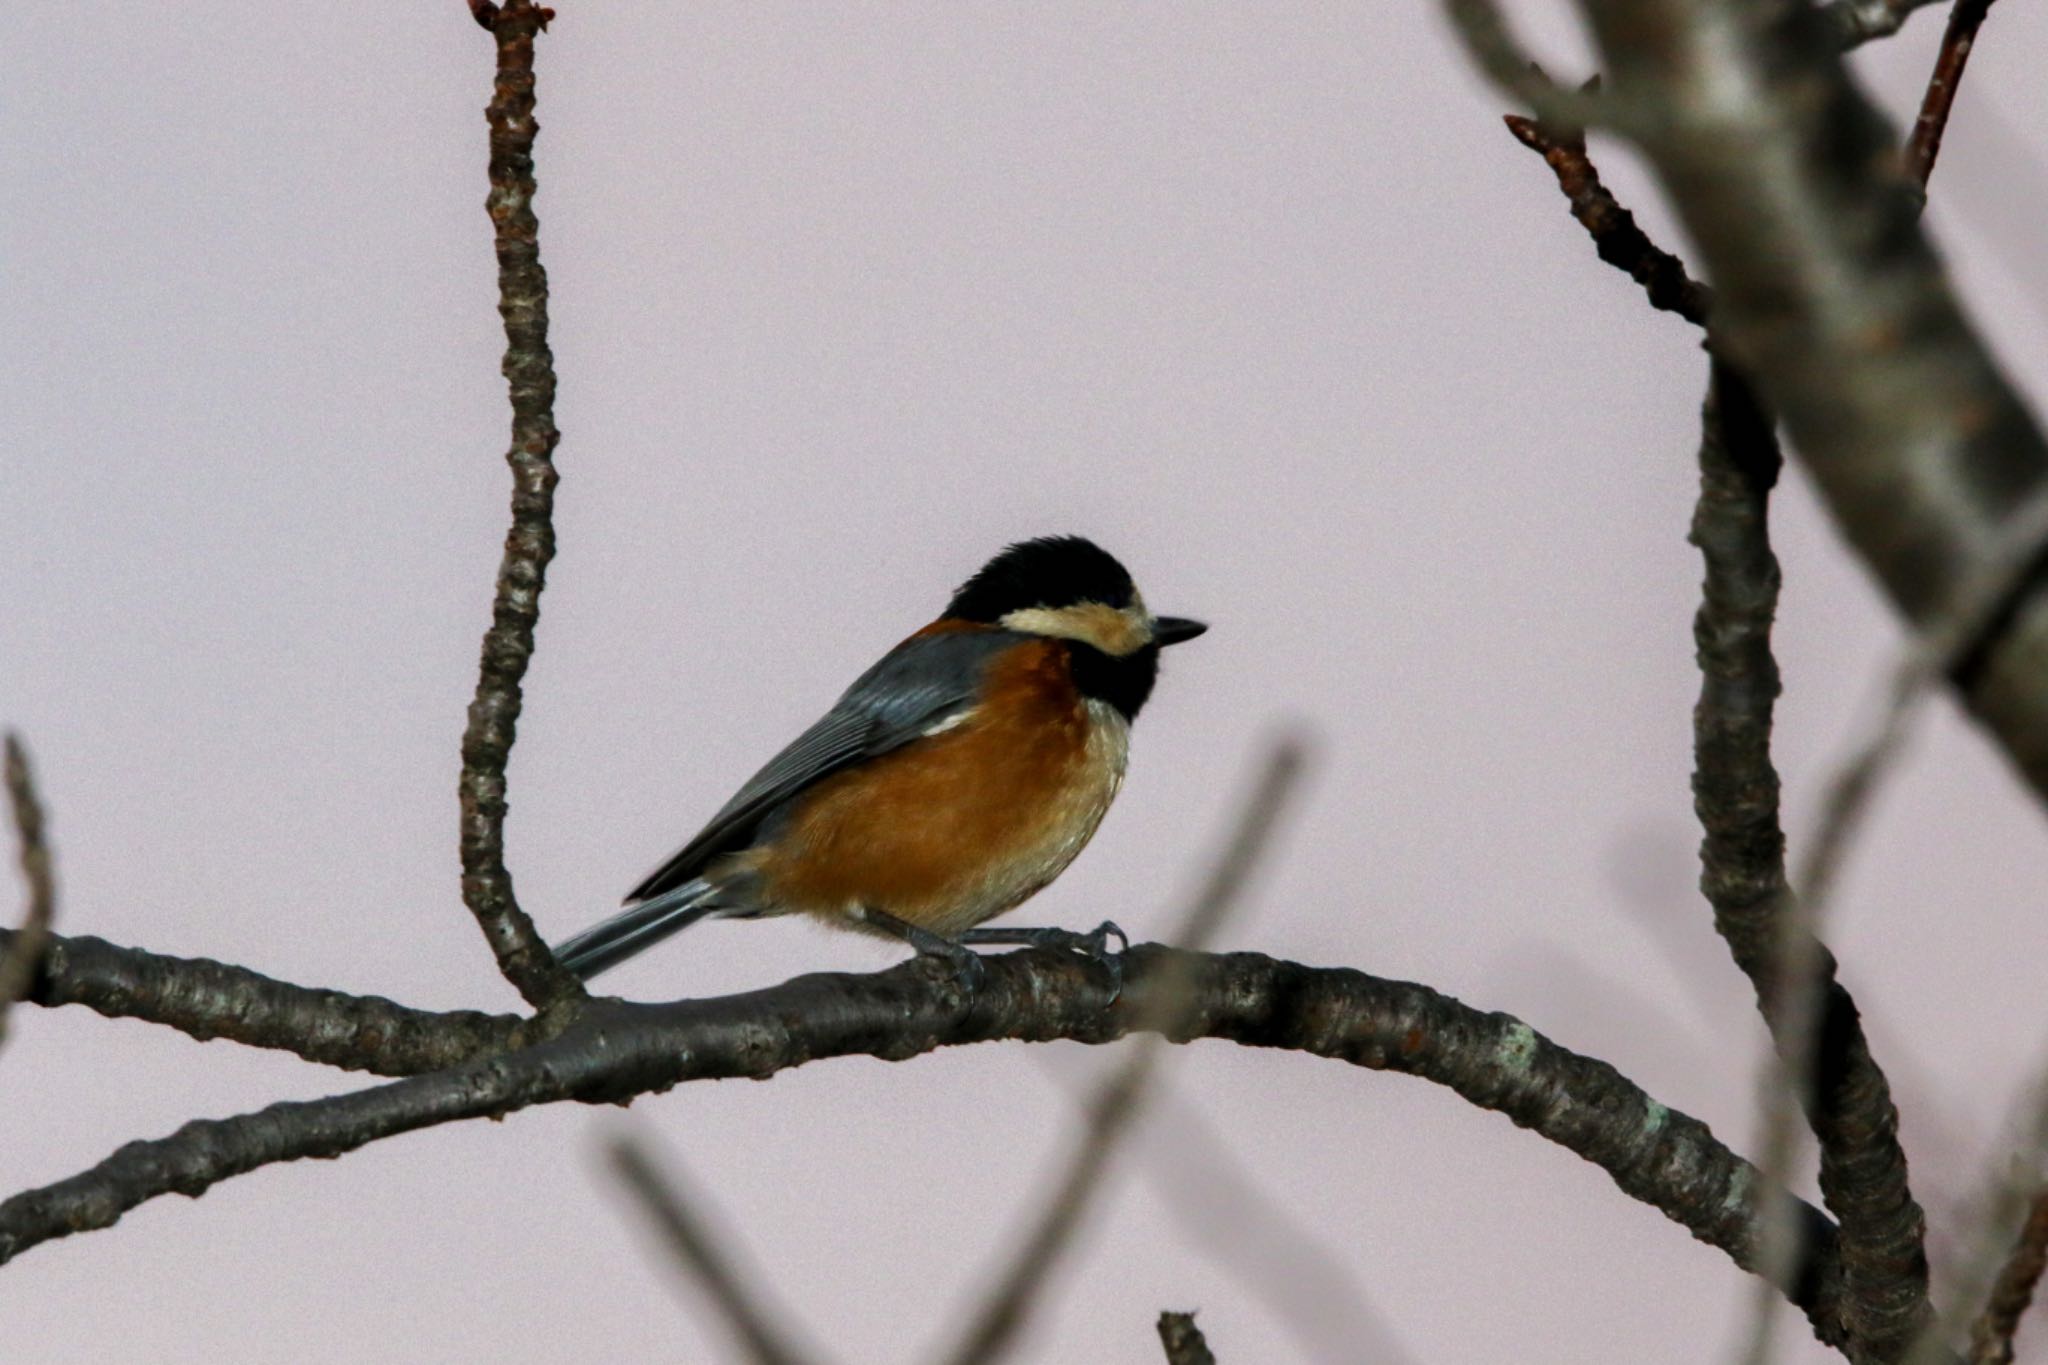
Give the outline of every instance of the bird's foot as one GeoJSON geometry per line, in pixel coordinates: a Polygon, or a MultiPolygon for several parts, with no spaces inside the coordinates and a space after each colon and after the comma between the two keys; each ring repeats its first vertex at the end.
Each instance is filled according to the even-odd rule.
{"type": "Polygon", "coordinates": [[[986,978],[986,968],[980,955],[971,949],[934,934],[936,944],[933,948],[917,947],[919,955],[944,959],[952,965],[955,981],[970,1001],[977,995],[986,978]]]}
{"type": "Polygon", "coordinates": [[[1129,947],[1128,937],[1115,922],[1106,920],[1086,933],[1059,928],[1021,928],[969,929],[958,936],[959,944],[1015,945],[1069,950],[1082,955],[1104,968],[1111,981],[1110,1003],[1114,1003],[1121,995],[1123,979],[1123,954],[1129,947]],[[1119,944],[1114,952],[1108,946],[1113,937],[1119,944]]]}
{"type": "Polygon", "coordinates": [[[959,941],[953,940],[879,910],[868,909],[862,917],[866,922],[904,940],[919,956],[946,960],[953,966],[956,982],[971,1001],[985,980],[986,969],[979,955],[959,941]]]}

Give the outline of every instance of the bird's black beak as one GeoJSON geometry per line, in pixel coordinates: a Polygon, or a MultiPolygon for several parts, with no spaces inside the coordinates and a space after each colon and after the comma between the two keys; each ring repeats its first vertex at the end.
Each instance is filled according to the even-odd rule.
{"type": "Polygon", "coordinates": [[[1162,617],[1154,619],[1153,628],[1154,639],[1159,646],[1164,647],[1191,640],[1205,633],[1209,629],[1205,623],[1187,618],[1162,617]]]}

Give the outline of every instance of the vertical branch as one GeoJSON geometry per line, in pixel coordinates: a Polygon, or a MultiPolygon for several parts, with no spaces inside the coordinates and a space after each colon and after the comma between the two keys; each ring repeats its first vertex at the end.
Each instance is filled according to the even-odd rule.
{"type": "Polygon", "coordinates": [[[497,59],[493,98],[488,107],[491,188],[486,204],[494,229],[502,316],[507,342],[503,365],[512,408],[511,439],[506,458],[512,474],[511,522],[496,583],[492,624],[483,636],[479,678],[462,742],[461,843],[463,897],[489,942],[503,974],[536,1009],[580,993],[581,987],[554,960],[517,900],[504,858],[507,765],[522,704],[521,682],[531,657],[546,569],[556,547],[551,520],[557,474],[551,457],[560,437],[552,415],[557,382],[547,339],[547,279],[538,252],[533,151],[535,136],[534,41],[553,13],[529,0],[510,0],[503,7],[474,3],[471,10],[495,38],[497,59]]]}
{"type": "MultiPolygon", "coordinates": [[[[1779,1049],[1790,1095],[1769,1108],[1759,1161],[1773,1174],[1790,1158],[1792,1097],[1802,1103],[1820,1144],[1822,1192],[1839,1219],[1851,1343],[1889,1360],[1932,1330],[1921,1210],[1910,1197],[1889,1089],[1867,1048],[1854,1004],[1835,978],[1835,962],[1815,936],[1823,907],[1873,793],[1902,744],[1915,703],[1976,641],[2040,556],[2041,536],[2048,531],[2034,499],[2013,515],[1991,569],[1978,571],[1894,674],[1880,721],[1831,783],[1796,899],[1787,888],[1768,748],[1770,705],[1778,686],[1768,635],[1778,573],[1767,540],[1766,500],[1780,460],[1768,417],[1760,417],[1751,440],[1733,441],[1728,427],[1717,433],[1716,403],[1729,397],[1731,375],[1717,371],[1702,454],[1703,490],[1695,536],[1708,556],[1707,600],[1698,627],[1702,668],[1708,675],[1700,706],[1699,814],[1708,827],[1703,885],[1715,902],[1717,923],[1756,986],[1779,1049]],[[1726,735],[1719,775],[1709,773],[1709,701],[1715,690],[1711,614],[1724,630],[1723,683],[1739,683],[1745,660],[1755,692],[1748,736],[1726,735]],[[1744,511],[1742,494],[1720,497],[1722,611],[1714,612],[1717,555],[1699,528],[1708,525],[1714,480],[1709,458],[1737,473],[1744,445],[1767,451],[1768,469],[1744,511]],[[1755,933],[1775,921],[1775,943],[1768,960],[1750,964],[1760,943],[1755,933]],[[1717,863],[1762,884],[1714,886],[1717,863]],[[1744,771],[1753,780],[1751,820],[1741,819],[1744,771]],[[1726,837],[1717,841],[1709,805],[1721,807],[1726,837]],[[1756,609],[1745,613],[1739,600],[1746,587],[1756,609]]],[[[1905,169],[1923,195],[1974,39],[1993,0],[1956,0],[1918,118],[1902,150],[1905,169]]],[[[1760,1304],[1753,1348],[1760,1352],[1775,1303],[1760,1304]]],[[[1714,714],[1740,720],[1742,697],[1731,694],[1714,714]]]]}
{"type": "MultiPolygon", "coordinates": [[[[1700,889],[1713,910],[1715,928],[1752,984],[1781,1062],[1769,1071],[1757,1160],[1775,1189],[1787,1178],[1793,1155],[1792,1094],[1813,1105],[1797,1060],[1811,1047],[1811,1029],[1786,1030],[1784,981],[1814,966],[1816,942],[1781,932],[1793,899],[1786,877],[1784,837],[1779,817],[1780,783],[1769,748],[1781,678],[1770,641],[1782,576],[1769,539],[1768,500],[1782,469],[1782,453],[1752,391],[1726,363],[1712,359],[1699,449],[1700,489],[1689,538],[1702,554],[1705,575],[1693,629],[1702,688],[1694,710],[1694,806],[1702,828],[1700,889]],[[1805,947],[1793,963],[1787,945],[1805,947]]],[[[1793,1278],[1803,1253],[1778,1208],[1763,1208],[1765,1280],[1793,1278]]],[[[1777,1297],[1766,1288],[1752,1314],[1747,1360],[1762,1359],[1773,1323],[1777,1297]]]]}
{"type": "MultiPolygon", "coordinates": [[[[2048,790],[2048,730],[2035,719],[2043,609],[2020,602],[2048,526],[2048,499],[2033,493],[2047,447],[1954,307],[1896,186],[1880,173],[1890,134],[1849,83],[1804,7],[1686,5],[1682,0],[1582,0],[1620,90],[1658,93],[1665,109],[1638,131],[1716,277],[1715,345],[1743,359],[1787,419],[1839,520],[1926,636],[1894,684],[1888,720],[1826,805],[1803,901],[1786,893],[1774,793],[1744,784],[1738,763],[1721,802],[1700,801],[1709,829],[1707,883],[1716,880],[1713,804],[1736,823],[1721,849],[1730,903],[1715,906],[1736,953],[1774,974],[1758,986],[1781,1055],[1793,1074],[1823,1148],[1823,1190],[1840,1219],[1843,1324],[1855,1359],[1896,1359],[1906,1342],[1929,1335],[1922,1219],[1910,1196],[1893,1107],[1853,1011],[1811,929],[1853,819],[1902,729],[1905,709],[1929,680],[1949,672],[2039,789],[2048,790]],[[1775,921],[1797,967],[1772,967],[1775,952],[1744,931],[1775,921]],[[1743,869],[1744,835],[1763,864],[1743,869]]],[[[1945,43],[1930,133],[1954,95],[1955,45],[1945,43]]],[[[1768,715],[1754,716],[1754,777],[1767,761],[1768,715]]],[[[1768,1109],[1775,1131],[1789,1131],[1789,1102],[1768,1109]]],[[[1726,642],[1709,629],[1700,641],[1712,688],[1710,646],[1726,642]]],[[[1751,623],[1761,656],[1768,614],[1751,623]]],[[[1900,19],[1910,5],[1883,7],[1900,19]]]]}
{"type": "Polygon", "coordinates": [[[1780,569],[1768,538],[1768,501],[1783,459],[1753,396],[1720,362],[1713,363],[1705,402],[1699,455],[1700,491],[1689,539],[1703,553],[1704,573],[1694,632],[1702,683],[1694,714],[1694,806],[1704,829],[1701,888],[1714,910],[1715,924],[1743,971],[1757,982],[1761,1001],[1772,999],[1773,931],[1780,899],[1786,895],[1785,842],[1779,820],[1779,781],[1768,747],[1780,681],[1770,638],[1780,587],[1780,569]]]}
{"type": "MultiPolygon", "coordinates": [[[[1885,1351],[1918,1332],[1929,1316],[1923,1214],[1911,1195],[1888,1082],[1869,1051],[1855,1004],[1836,978],[1836,964],[1800,912],[1788,883],[1779,813],[1779,781],[1769,752],[1779,675],[1769,642],[1781,575],[1768,536],[1768,498],[1783,462],[1771,420],[1745,382],[1718,360],[1713,364],[1700,448],[1701,490],[1691,537],[1704,559],[1703,600],[1694,627],[1703,687],[1695,711],[1695,806],[1703,828],[1701,886],[1732,956],[1754,985],[1793,1090],[1820,1144],[1822,1192],[1840,1223],[1846,1315],[1854,1339],[1885,1351]]],[[[1761,1161],[1769,1172],[1790,1158],[1790,1102],[1770,1109],[1761,1161]]],[[[1789,1269],[1800,1249],[1780,1246],[1776,1258],[1789,1269]]],[[[1759,1341],[1768,1324],[1769,1302],[1758,1317],[1759,1341]]]]}
{"type": "MultiPolygon", "coordinates": [[[[1819,894],[1803,905],[1789,887],[1770,737],[1780,678],[1769,640],[1781,579],[1768,536],[1768,499],[1783,463],[1773,420],[1751,387],[1710,345],[1711,362],[1700,449],[1701,487],[1690,538],[1702,552],[1705,569],[1695,635],[1703,686],[1695,710],[1695,807],[1703,828],[1701,886],[1735,962],[1751,980],[1782,1064],[1776,1070],[1759,1161],[1776,1189],[1790,1164],[1795,1095],[1821,1147],[1821,1190],[1840,1221],[1845,1323],[1855,1349],[1892,1350],[1929,1320],[1923,1214],[1912,1197],[1888,1083],[1867,1045],[1857,1010],[1812,926],[1819,894]]],[[[1714,301],[1676,259],[1658,249],[1602,184],[1580,133],[1510,115],[1509,131],[1545,159],[1604,261],[1632,274],[1655,305],[1706,326],[1714,301]]],[[[1766,1217],[1765,1226],[1788,1234],[1767,1239],[1762,1272],[1767,1283],[1798,1283],[1808,1274],[1813,1248],[1797,1246],[1789,1220],[1766,1217]]],[[[1776,1299],[1767,1295],[1757,1315],[1757,1342],[1765,1341],[1776,1299]]]]}
{"type": "Polygon", "coordinates": [[[22,925],[0,952],[0,1041],[4,1041],[7,1012],[13,1004],[25,997],[32,988],[50,939],[56,896],[53,868],[44,830],[45,819],[25,747],[17,734],[9,732],[5,739],[4,778],[19,846],[19,860],[27,891],[28,906],[22,925]]]}

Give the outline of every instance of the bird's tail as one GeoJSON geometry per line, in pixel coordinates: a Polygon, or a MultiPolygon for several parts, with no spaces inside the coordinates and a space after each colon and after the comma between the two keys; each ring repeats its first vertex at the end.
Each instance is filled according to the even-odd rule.
{"type": "Polygon", "coordinates": [[[633,905],[557,945],[552,951],[560,964],[586,981],[701,919],[731,908],[718,900],[719,885],[701,877],[633,905]]]}

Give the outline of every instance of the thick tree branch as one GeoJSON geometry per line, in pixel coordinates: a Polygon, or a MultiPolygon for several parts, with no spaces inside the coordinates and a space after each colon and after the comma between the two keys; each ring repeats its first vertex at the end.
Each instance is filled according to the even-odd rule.
{"type": "MultiPolygon", "coordinates": [[[[471,1011],[429,1012],[398,1005],[386,999],[294,985],[243,968],[205,959],[185,959],[117,946],[97,938],[52,936],[40,970],[26,999],[41,1006],[82,1005],[108,1018],[128,1018],[165,1025],[202,1041],[220,1038],[256,1047],[288,1051],[312,1062],[391,1077],[443,1070],[481,1056],[513,1049],[541,1031],[536,1023],[511,1015],[489,1015],[471,1011]]],[[[12,950],[14,931],[0,930],[0,949],[12,950]]]]}
{"type": "Polygon", "coordinates": [[[9,731],[4,740],[4,780],[18,845],[18,858],[26,890],[27,905],[21,928],[0,942],[0,1042],[5,1040],[8,1011],[30,991],[50,941],[56,896],[53,863],[45,835],[45,817],[26,750],[18,735],[9,731]]]}
{"type": "MultiPolygon", "coordinates": [[[[1190,1012],[1170,1036],[1175,1042],[1217,1037],[1249,1046],[1289,1049],[1428,1079],[1551,1140],[1606,1170],[1623,1193],[1655,1207],[1748,1270],[1761,1265],[1755,1169],[1715,1140],[1705,1124],[1656,1102],[1606,1063],[1568,1052],[1509,1015],[1481,1012],[1420,985],[1385,980],[1347,969],[1315,969],[1254,954],[1180,956],[1151,944],[1128,952],[1125,995],[1111,1006],[1101,972],[1071,953],[1025,952],[986,959],[987,977],[969,1005],[944,967],[915,961],[869,976],[813,975],[747,995],[653,1006],[595,999],[559,1036],[437,1073],[311,1102],[281,1104],[233,1119],[192,1122],[163,1140],[130,1143],[88,1172],[0,1203],[0,1261],[56,1237],[112,1225],[127,1209],[167,1193],[197,1195],[220,1181],[274,1162],[335,1156],[396,1133],[558,1101],[621,1102],[693,1079],[764,1076],[819,1058],[860,1054],[901,1061],[934,1048],[1003,1038],[1103,1043],[1124,1035],[1162,984],[1188,982],[1190,1012]]],[[[1784,1288],[1825,1341],[1839,1341],[1834,1226],[1816,1210],[1798,1206],[1810,1240],[1809,1274],[1784,1288]]]]}
{"type": "MultiPolygon", "coordinates": [[[[1660,93],[1667,117],[1645,126],[1640,140],[1696,240],[1716,289],[1715,335],[1779,412],[1845,532],[1904,612],[1922,629],[1962,617],[1958,607],[1987,566],[2009,553],[2009,522],[2048,480],[2048,444],[1961,314],[1917,225],[1916,188],[1900,174],[1891,131],[1850,82],[1822,24],[1804,6],[1698,5],[1676,0],[1585,0],[1615,88],[1660,93]]],[[[2048,789],[2048,604],[2033,580],[1988,621],[1954,673],[1965,698],[2038,792],[2048,789]]]]}
{"type": "Polygon", "coordinates": [[[1951,10],[1935,66],[1920,110],[1905,147],[1906,172],[1924,190],[1929,180],[1977,32],[1994,0],[1956,0],[1951,10]]]}
{"type": "Polygon", "coordinates": [[[512,434],[506,457],[513,476],[512,520],[497,578],[492,624],[483,637],[478,683],[462,741],[461,840],[463,898],[478,922],[507,978],[536,1009],[581,994],[580,982],[559,968],[516,898],[504,857],[507,765],[522,704],[521,682],[532,654],[546,569],[556,547],[551,519],[557,474],[551,457],[560,437],[552,414],[557,382],[547,341],[547,279],[538,254],[532,154],[538,126],[534,116],[534,39],[553,13],[526,0],[511,0],[501,8],[480,5],[471,11],[491,30],[498,50],[494,96],[486,111],[490,127],[490,193],[485,203],[493,223],[506,347],[503,366],[512,404],[512,434]]]}
{"type": "Polygon", "coordinates": [[[1162,1311],[1157,1323],[1157,1329],[1168,1365],[1216,1365],[1216,1359],[1197,1325],[1192,1312],[1162,1311]]]}

